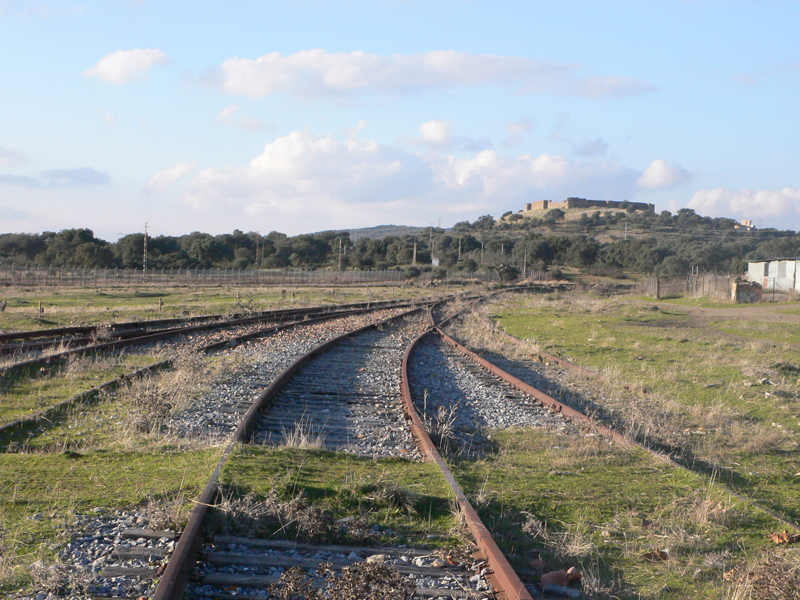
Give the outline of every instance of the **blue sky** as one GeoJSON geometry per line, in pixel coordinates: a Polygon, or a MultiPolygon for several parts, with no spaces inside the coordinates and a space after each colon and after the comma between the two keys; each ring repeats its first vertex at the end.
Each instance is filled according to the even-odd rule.
{"type": "Polygon", "coordinates": [[[443,225],[522,208],[524,202],[573,196],[653,202],[658,210],[690,207],[705,215],[749,218],[765,226],[800,229],[800,35],[800,3],[772,1],[502,2],[461,1],[309,2],[192,2],[107,0],[93,2],[0,0],[0,230],[7,232],[89,227],[108,241],[141,229],[147,221],[153,234],[278,230],[289,234],[382,224],[443,225]]]}

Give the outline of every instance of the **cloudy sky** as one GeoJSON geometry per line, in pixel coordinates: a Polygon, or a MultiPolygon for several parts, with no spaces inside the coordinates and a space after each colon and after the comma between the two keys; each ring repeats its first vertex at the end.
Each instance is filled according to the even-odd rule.
{"type": "Polygon", "coordinates": [[[800,228],[800,2],[772,0],[519,1],[439,0],[177,2],[148,0],[44,1],[0,0],[0,232],[39,231],[88,226],[108,241],[149,226],[153,234],[276,230],[291,234],[380,224],[441,225],[522,208],[524,202],[573,196],[653,202],[659,210],[690,207],[705,215],[750,218],[766,227],[800,228]]]}

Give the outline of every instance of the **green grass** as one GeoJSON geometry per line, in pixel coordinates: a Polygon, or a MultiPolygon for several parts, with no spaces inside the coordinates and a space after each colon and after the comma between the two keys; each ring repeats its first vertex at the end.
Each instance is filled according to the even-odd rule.
{"type": "MultiPolygon", "coordinates": [[[[661,431],[651,431],[652,438],[681,443],[709,468],[722,468],[726,483],[796,521],[800,519],[800,457],[800,412],[794,399],[800,391],[797,377],[785,375],[800,363],[800,349],[767,339],[770,332],[781,332],[781,326],[750,318],[757,323],[736,330],[745,340],[722,337],[719,330],[693,318],[691,310],[667,311],[621,299],[602,300],[563,296],[546,299],[522,299],[492,305],[490,309],[510,334],[534,340],[545,350],[559,353],[580,365],[608,374],[605,381],[587,385],[605,389],[598,402],[624,414],[633,408],[620,398],[635,397],[639,406],[650,406],[661,431]],[[766,376],[776,385],[757,383],[766,376]],[[774,366],[789,365],[789,371],[774,366]],[[697,429],[702,435],[688,433],[697,429]]],[[[782,327],[791,336],[796,326],[782,327]]]]}
{"type": "Polygon", "coordinates": [[[613,446],[590,438],[567,437],[544,432],[510,430],[493,433],[499,451],[480,461],[454,461],[454,473],[501,547],[524,580],[539,580],[530,560],[541,555],[554,569],[575,566],[598,579],[611,597],[656,599],[721,598],[724,570],[767,547],[766,533],[779,527],[779,523],[707,483],[706,479],[673,467],[638,448],[613,446]],[[671,559],[665,562],[648,562],[643,556],[648,552],[669,547],[671,559]],[[547,533],[537,535],[524,525],[531,514],[545,525],[547,533]],[[724,566],[712,567],[720,556],[725,556],[724,566]]]}
{"type": "Polygon", "coordinates": [[[98,450],[82,454],[73,452],[57,454],[0,454],[0,537],[4,551],[0,574],[0,592],[8,592],[28,583],[27,566],[37,560],[53,561],[58,548],[69,541],[70,526],[76,513],[85,513],[97,507],[113,510],[140,505],[150,496],[172,498],[184,495],[189,498],[198,497],[219,457],[220,449],[179,451],[169,446],[156,446],[146,451],[130,451],[98,450]]]}
{"type": "Polygon", "coordinates": [[[784,323],[757,321],[743,319],[737,320],[714,320],[710,326],[723,332],[747,338],[765,340],[776,343],[789,343],[796,344],[800,343],[800,325],[793,323],[784,323]]]}
{"type": "Polygon", "coordinates": [[[73,370],[67,366],[51,369],[48,375],[44,377],[19,375],[15,376],[9,381],[5,381],[0,392],[0,425],[7,423],[36,411],[48,408],[81,392],[137,369],[157,362],[159,357],[147,354],[123,354],[118,356],[96,359],[78,359],[87,362],[85,367],[73,370]]]}
{"type": "Polygon", "coordinates": [[[451,510],[452,493],[437,467],[431,463],[415,463],[400,459],[371,460],[350,455],[316,450],[284,449],[244,446],[238,448],[225,465],[220,482],[241,497],[251,492],[263,499],[274,488],[281,500],[288,501],[302,491],[313,504],[331,512],[335,519],[367,515],[370,524],[392,529],[395,535],[384,541],[414,545],[435,544],[457,544],[456,521],[451,510]],[[394,501],[385,501],[386,489],[394,491],[394,501]],[[427,535],[436,535],[436,540],[428,540],[427,535]]]}

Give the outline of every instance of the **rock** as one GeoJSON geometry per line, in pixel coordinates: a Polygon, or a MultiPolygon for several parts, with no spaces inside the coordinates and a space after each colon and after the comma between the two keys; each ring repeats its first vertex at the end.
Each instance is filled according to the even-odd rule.
{"type": "Polygon", "coordinates": [[[560,586],[565,586],[567,583],[567,571],[562,570],[548,572],[542,575],[540,582],[543,587],[549,584],[552,584],[560,586]]]}

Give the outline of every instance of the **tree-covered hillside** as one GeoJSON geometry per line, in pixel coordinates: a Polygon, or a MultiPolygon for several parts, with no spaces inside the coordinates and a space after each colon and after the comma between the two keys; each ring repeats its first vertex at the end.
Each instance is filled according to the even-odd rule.
{"type": "MultiPolygon", "coordinates": [[[[437,260],[441,269],[473,272],[479,269],[493,269],[506,278],[512,278],[524,267],[541,270],[562,266],[578,267],[591,272],[612,274],[627,271],[673,275],[688,273],[694,266],[705,272],[739,273],[748,258],[800,256],[800,237],[793,231],[739,229],[732,219],[702,217],[690,209],[682,209],[676,214],[639,211],[586,211],[569,215],[557,209],[543,212],[542,218],[528,218],[508,213],[499,222],[487,214],[472,222],[458,222],[452,229],[424,228],[415,235],[391,235],[377,239],[362,237],[354,242],[348,231],[331,231],[290,237],[276,231],[266,235],[239,232],[214,236],[198,232],[180,236],[148,237],[148,268],[285,268],[378,269],[404,268],[414,275],[413,263],[426,270],[437,260]]],[[[71,229],[58,232],[0,234],[0,259],[4,264],[136,268],[143,268],[144,234],[130,234],[113,243],[96,238],[90,229],[71,229]]]]}

